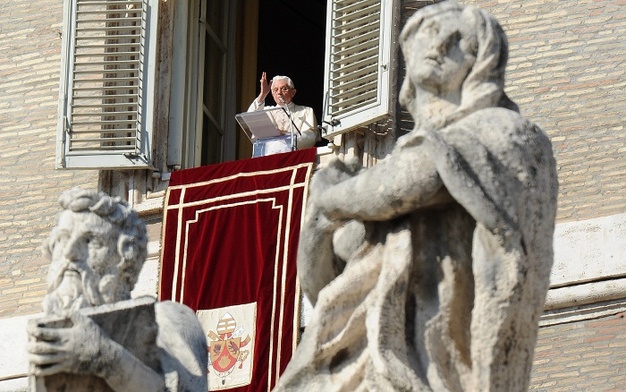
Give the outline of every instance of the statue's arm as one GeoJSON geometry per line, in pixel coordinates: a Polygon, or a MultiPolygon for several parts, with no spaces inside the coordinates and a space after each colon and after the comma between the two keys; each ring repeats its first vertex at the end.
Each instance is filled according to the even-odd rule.
{"type": "Polygon", "coordinates": [[[297,272],[302,289],[312,305],[316,304],[319,292],[341,272],[337,265],[337,261],[333,246],[333,235],[338,225],[328,220],[313,201],[306,206],[306,214],[301,223],[301,230],[298,247],[297,262],[297,272]]]}
{"type": "Polygon", "coordinates": [[[323,201],[322,207],[326,216],[333,220],[341,220],[354,219],[368,221],[379,221],[391,219],[418,209],[450,201],[449,197],[438,174],[434,164],[421,145],[398,148],[392,155],[373,167],[363,171],[353,177],[334,185],[319,195],[319,199],[323,201]]]}
{"type": "Polygon", "coordinates": [[[178,391],[208,391],[207,378],[208,361],[207,348],[207,340],[198,319],[193,311],[185,305],[170,301],[156,302],[155,309],[155,315],[159,328],[157,342],[160,352],[160,361],[165,380],[167,390],[178,391]]]}

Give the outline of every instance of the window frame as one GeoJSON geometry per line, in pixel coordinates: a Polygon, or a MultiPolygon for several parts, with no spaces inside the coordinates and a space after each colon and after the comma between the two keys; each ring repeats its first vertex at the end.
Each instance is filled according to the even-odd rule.
{"type": "MultiPolygon", "coordinates": [[[[201,24],[205,22],[199,16],[200,4],[207,0],[175,0],[174,41],[172,60],[172,87],[170,101],[170,110],[167,157],[167,166],[174,168],[190,168],[202,165],[203,99],[205,41],[202,32],[201,24]]],[[[223,101],[221,116],[222,137],[220,162],[235,159],[237,150],[236,125],[233,119],[236,113],[235,89],[227,87],[236,83],[234,61],[235,30],[237,4],[229,1],[222,21],[227,28],[225,32],[226,50],[224,64],[223,89],[217,93],[223,101]]]]}

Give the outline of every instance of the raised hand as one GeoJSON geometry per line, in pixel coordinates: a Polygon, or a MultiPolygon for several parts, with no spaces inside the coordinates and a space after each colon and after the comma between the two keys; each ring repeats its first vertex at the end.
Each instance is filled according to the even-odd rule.
{"type": "Polygon", "coordinates": [[[262,102],[264,101],[266,96],[271,92],[271,81],[268,82],[266,72],[262,72],[261,78],[260,81],[260,93],[257,99],[258,102],[262,102]]]}

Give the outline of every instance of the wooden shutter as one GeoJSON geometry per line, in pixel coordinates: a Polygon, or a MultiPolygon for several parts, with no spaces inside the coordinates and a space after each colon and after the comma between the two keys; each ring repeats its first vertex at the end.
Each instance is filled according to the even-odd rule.
{"type": "Polygon", "coordinates": [[[325,71],[325,93],[323,123],[326,129],[325,137],[330,137],[377,121],[388,116],[390,107],[391,65],[393,48],[395,0],[332,0],[328,2],[327,17],[327,33],[325,71]]]}
{"type": "Polygon", "coordinates": [[[151,23],[156,20],[155,13],[147,14],[147,0],[68,0],[66,4],[64,27],[63,65],[61,79],[57,153],[57,168],[86,169],[145,168],[151,166],[152,100],[148,88],[153,84],[148,81],[149,74],[153,74],[153,55],[146,45],[149,32],[157,30],[151,23]]]}

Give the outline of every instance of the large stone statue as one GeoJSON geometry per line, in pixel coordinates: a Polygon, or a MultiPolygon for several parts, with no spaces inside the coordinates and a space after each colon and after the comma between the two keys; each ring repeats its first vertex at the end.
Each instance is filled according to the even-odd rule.
{"type": "Polygon", "coordinates": [[[314,175],[300,241],[298,261],[299,275],[305,293],[315,304],[314,314],[294,355],[275,391],[523,391],[528,388],[533,352],[553,258],[552,244],[557,196],[556,168],[550,141],[541,129],[521,116],[515,104],[502,92],[508,52],[506,37],[497,22],[484,11],[448,1],[422,8],[409,19],[400,36],[407,68],[399,99],[415,118],[415,130],[400,138],[390,156],[368,170],[337,160],[314,175]]]}
{"type": "Polygon", "coordinates": [[[57,223],[44,247],[44,251],[52,260],[48,277],[48,293],[43,301],[45,317],[29,324],[29,358],[31,366],[33,390],[42,391],[80,390],[147,391],[207,391],[207,364],[206,339],[193,311],[185,306],[171,302],[156,302],[151,298],[130,299],[130,294],[146,256],[147,235],[145,225],[124,201],[96,192],[73,189],[62,194],[59,201],[63,209],[57,223]]]}

